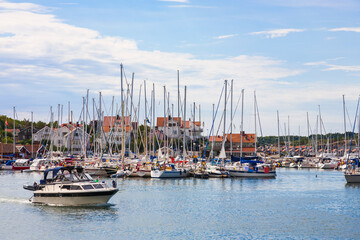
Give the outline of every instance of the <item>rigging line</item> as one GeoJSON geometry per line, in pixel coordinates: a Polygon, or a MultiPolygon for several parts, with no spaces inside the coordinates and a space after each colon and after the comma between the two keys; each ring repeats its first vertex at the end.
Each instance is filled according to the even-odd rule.
{"type": "MultiPolygon", "coordinates": [[[[225,111],[223,111],[222,114],[219,125],[218,126],[217,133],[216,131],[216,136],[217,136],[220,130],[224,116],[225,111]]],[[[226,101],[227,99],[227,103],[230,97],[230,93],[228,97],[227,95],[227,97],[226,101]]],[[[228,135],[226,133],[223,134],[228,135]]],[[[233,116],[234,118],[235,113],[233,116]]],[[[229,126],[228,130],[230,128],[229,126]]],[[[225,140],[224,138],[223,141],[225,140]]]]}
{"type": "MultiPolygon", "coordinates": [[[[351,148],[354,135],[356,124],[357,117],[359,108],[360,96],[358,99],[356,111],[355,118],[354,122],[353,129],[351,137],[350,145],[348,154],[347,161],[346,165],[348,166],[348,164],[350,156],[351,148]]],[[[346,152],[346,149],[345,150],[346,152]]]]}
{"type": "Polygon", "coordinates": [[[220,107],[220,102],[222,97],[223,91],[224,93],[224,87],[226,86],[223,86],[220,96],[219,100],[215,114],[214,119],[212,123],[212,124],[209,134],[206,145],[204,151],[202,158],[206,157],[205,156],[207,147],[209,143],[210,135],[212,131],[216,117],[218,111],[219,105],[220,107]]]}

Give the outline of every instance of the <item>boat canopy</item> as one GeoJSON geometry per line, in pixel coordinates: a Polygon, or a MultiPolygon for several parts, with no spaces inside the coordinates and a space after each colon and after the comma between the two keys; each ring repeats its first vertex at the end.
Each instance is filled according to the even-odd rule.
{"type": "Polygon", "coordinates": [[[259,160],[259,157],[236,157],[232,155],[231,158],[231,162],[250,163],[249,164],[257,165],[255,164],[259,163],[264,163],[263,161],[259,160]]]}

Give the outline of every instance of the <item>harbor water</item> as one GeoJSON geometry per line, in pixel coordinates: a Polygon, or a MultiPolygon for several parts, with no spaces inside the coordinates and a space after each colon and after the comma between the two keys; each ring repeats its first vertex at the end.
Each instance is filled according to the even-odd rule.
{"type": "MultiPolygon", "coordinates": [[[[347,185],[342,172],[311,169],[277,169],[277,179],[242,179],[238,178],[220,179],[151,179],[135,178],[119,179],[117,183],[120,190],[110,201],[108,205],[95,207],[60,207],[37,205],[28,202],[33,193],[22,189],[23,184],[38,181],[43,176],[39,173],[0,171],[0,238],[4,240],[29,239],[177,239],[360,239],[360,184],[347,185]]],[[[111,179],[101,179],[110,183],[111,179]]]]}

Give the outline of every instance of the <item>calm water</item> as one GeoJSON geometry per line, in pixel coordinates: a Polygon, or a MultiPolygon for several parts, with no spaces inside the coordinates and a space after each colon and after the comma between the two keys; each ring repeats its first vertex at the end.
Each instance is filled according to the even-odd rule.
{"type": "Polygon", "coordinates": [[[14,173],[0,170],[0,239],[166,239],[285,239],[360,239],[360,185],[347,185],[342,172],[335,171],[284,169],[278,169],[277,179],[189,179],[171,180],[149,179],[133,179],[117,180],[121,190],[111,199],[108,207],[54,207],[34,205],[28,202],[33,193],[22,189],[23,184],[40,180],[41,174],[35,173],[14,173]]]}

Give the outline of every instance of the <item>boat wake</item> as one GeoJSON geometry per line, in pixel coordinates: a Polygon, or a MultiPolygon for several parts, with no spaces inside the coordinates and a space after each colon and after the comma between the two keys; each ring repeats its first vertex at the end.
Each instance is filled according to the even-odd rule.
{"type": "Polygon", "coordinates": [[[29,204],[32,203],[28,200],[30,199],[16,198],[4,198],[0,197],[0,203],[12,203],[25,204],[29,204]]]}

